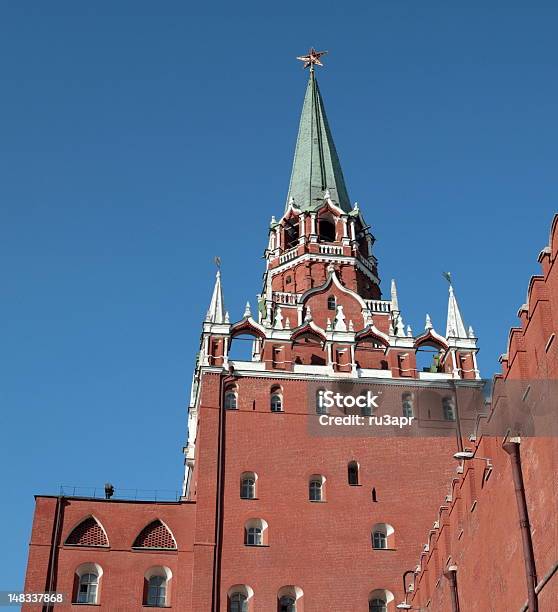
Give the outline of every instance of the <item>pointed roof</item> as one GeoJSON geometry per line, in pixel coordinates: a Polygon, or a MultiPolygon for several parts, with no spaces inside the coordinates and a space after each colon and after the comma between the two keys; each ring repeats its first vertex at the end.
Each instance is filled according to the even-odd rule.
{"type": "Polygon", "coordinates": [[[209,309],[206,316],[206,322],[218,323],[222,323],[226,322],[226,315],[224,305],[223,293],[221,283],[221,274],[219,269],[216,274],[216,279],[211,301],[209,309]]]}
{"type": "Polygon", "coordinates": [[[449,295],[448,308],[446,332],[446,337],[463,338],[468,338],[463,320],[451,283],[449,286],[449,295]]]}
{"type": "Polygon", "coordinates": [[[327,119],[324,106],[314,71],[311,69],[302,110],[287,200],[287,209],[292,198],[296,207],[304,211],[317,210],[323,204],[325,191],[329,190],[331,199],[347,213],[352,211],[341,167],[327,119]]]}

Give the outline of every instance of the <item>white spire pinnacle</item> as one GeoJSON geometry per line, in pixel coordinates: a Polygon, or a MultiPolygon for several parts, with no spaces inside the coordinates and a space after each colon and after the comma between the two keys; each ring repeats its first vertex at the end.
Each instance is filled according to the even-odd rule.
{"type": "Polygon", "coordinates": [[[216,279],[214,288],[209,309],[206,316],[206,322],[219,323],[224,323],[226,318],[225,313],[224,302],[221,281],[221,274],[219,269],[216,274],[216,279]]]}
{"type": "Polygon", "coordinates": [[[413,337],[413,334],[412,329],[410,325],[407,325],[407,337],[413,337]]]}
{"type": "Polygon", "coordinates": [[[426,313],[425,330],[433,329],[433,326],[430,315],[426,313]]]}
{"type": "Polygon", "coordinates": [[[401,314],[399,314],[397,318],[397,335],[401,337],[405,337],[405,328],[403,320],[401,314]]]}
{"type": "Polygon", "coordinates": [[[309,322],[312,321],[312,316],[310,306],[307,306],[304,320],[305,322],[309,322]]]}
{"type": "Polygon", "coordinates": [[[247,301],[243,317],[246,318],[250,317],[252,316],[251,309],[249,301],[247,301]]]}
{"type": "Polygon", "coordinates": [[[399,312],[399,308],[397,290],[395,279],[391,279],[391,304],[392,312],[399,312]]]}
{"type": "Polygon", "coordinates": [[[462,338],[466,338],[468,337],[455,295],[451,283],[449,286],[449,295],[447,319],[446,333],[446,337],[462,338]]]}

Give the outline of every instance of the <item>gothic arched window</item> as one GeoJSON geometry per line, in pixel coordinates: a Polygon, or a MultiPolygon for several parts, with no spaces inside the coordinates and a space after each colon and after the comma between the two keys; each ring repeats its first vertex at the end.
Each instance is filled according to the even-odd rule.
{"type": "Polygon", "coordinates": [[[348,465],[348,484],[354,486],[359,485],[359,464],[355,461],[351,461],[348,465]]]}
{"type": "Polygon", "coordinates": [[[328,297],[327,302],[327,306],[328,310],[335,311],[336,311],[336,300],[335,296],[332,295],[328,297]]]}

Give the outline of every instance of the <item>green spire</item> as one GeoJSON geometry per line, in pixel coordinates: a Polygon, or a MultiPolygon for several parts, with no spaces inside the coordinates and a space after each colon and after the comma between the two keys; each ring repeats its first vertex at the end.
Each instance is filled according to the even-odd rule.
{"type": "Polygon", "coordinates": [[[292,197],[297,207],[305,211],[317,210],[323,203],[325,190],[329,190],[331,198],[345,213],[352,210],[340,164],[327,119],[321,95],[313,69],[311,68],[301,116],[287,201],[287,207],[292,197]]]}

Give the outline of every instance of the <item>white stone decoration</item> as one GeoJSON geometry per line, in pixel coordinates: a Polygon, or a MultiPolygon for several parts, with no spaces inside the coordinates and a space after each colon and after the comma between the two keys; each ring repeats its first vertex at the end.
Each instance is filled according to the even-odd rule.
{"type": "Polygon", "coordinates": [[[353,332],[354,330],[354,325],[352,320],[349,320],[348,329],[349,331],[353,332]]]}
{"type": "Polygon", "coordinates": [[[304,321],[307,322],[308,322],[312,321],[312,317],[311,310],[309,306],[306,307],[306,312],[304,321]]]}
{"type": "Polygon", "coordinates": [[[347,331],[347,326],[345,322],[345,316],[343,312],[343,308],[342,304],[337,306],[337,311],[334,323],[334,331],[347,331]]]}
{"type": "Polygon", "coordinates": [[[249,301],[247,301],[245,309],[243,316],[245,318],[249,318],[252,316],[251,309],[249,301]]]}
{"type": "Polygon", "coordinates": [[[468,330],[468,334],[469,338],[474,339],[475,337],[475,333],[472,326],[469,326],[468,330]]]}
{"type": "Polygon", "coordinates": [[[410,325],[407,325],[407,337],[413,337],[413,334],[412,329],[410,325]]]}
{"type": "Polygon", "coordinates": [[[433,329],[433,326],[430,315],[426,313],[425,330],[428,330],[433,329]]]}
{"type": "Polygon", "coordinates": [[[274,327],[277,329],[283,329],[283,323],[282,325],[283,319],[282,313],[280,307],[277,307],[275,316],[274,327]]]}
{"type": "Polygon", "coordinates": [[[285,321],[284,329],[288,330],[289,329],[291,328],[290,321],[288,317],[287,317],[285,321]]]}

